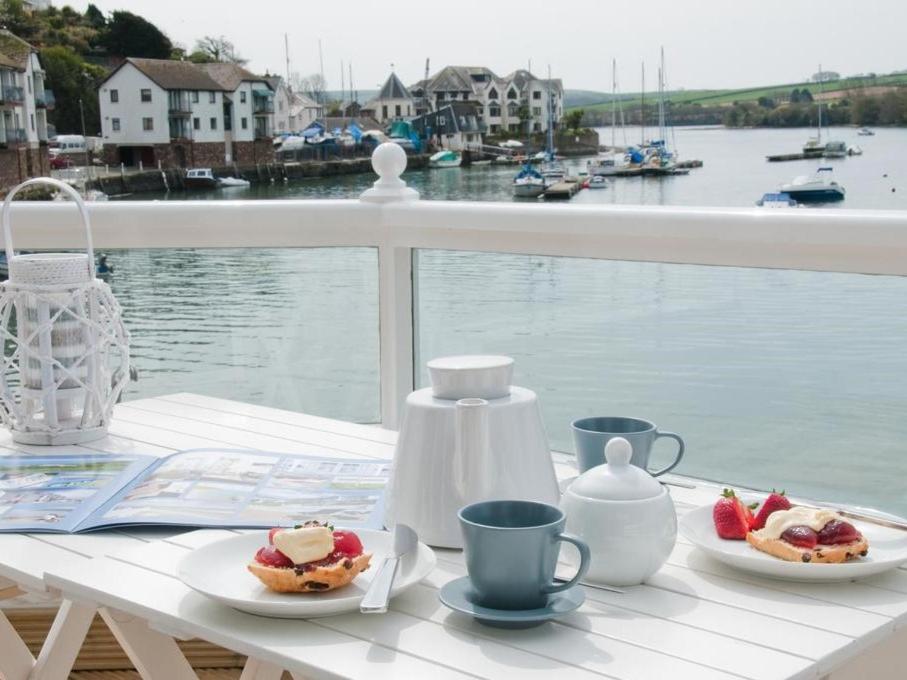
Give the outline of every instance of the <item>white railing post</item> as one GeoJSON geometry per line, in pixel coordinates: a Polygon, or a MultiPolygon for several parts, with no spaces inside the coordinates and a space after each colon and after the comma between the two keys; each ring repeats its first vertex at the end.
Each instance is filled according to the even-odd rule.
{"type": "MultiPolygon", "coordinates": [[[[406,396],[414,387],[414,329],[412,248],[395,244],[389,227],[382,216],[377,223],[382,232],[378,247],[379,255],[379,314],[381,422],[384,427],[395,429],[399,427],[400,409],[406,396]]],[[[372,187],[361,195],[360,200],[367,203],[384,204],[418,200],[418,192],[408,187],[400,177],[406,167],[406,153],[396,143],[384,143],[377,147],[372,156],[372,165],[379,178],[372,187]]]]}

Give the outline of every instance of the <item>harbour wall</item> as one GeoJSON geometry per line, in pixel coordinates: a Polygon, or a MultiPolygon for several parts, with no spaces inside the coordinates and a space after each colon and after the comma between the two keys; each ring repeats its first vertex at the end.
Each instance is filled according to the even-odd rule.
{"type": "MultiPolygon", "coordinates": [[[[373,173],[371,158],[364,158],[318,161],[260,163],[253,165],[243,165],[215,167],[211,170],[216,177],[239,177],[253,184],[260,184],[353,174],[373,173]]],[[[91,180],[87,184],[87,188],[101,191],[108,195],[185,190],[185,169],[156,169],[133,173],[112,174],[91,180]]],[[[407,169],[419,169],[427,166],[429,156],[425,154],[408,155],[407,169]]]]}

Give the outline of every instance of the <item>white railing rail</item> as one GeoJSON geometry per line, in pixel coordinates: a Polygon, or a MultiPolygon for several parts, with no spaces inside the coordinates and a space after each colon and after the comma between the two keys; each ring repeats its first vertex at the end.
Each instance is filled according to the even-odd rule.
{"type": "MultiPolygon", "coordinates": [[[[907,211],[839,210],[772,210],[753,208],[706,208],[552,205],[423,201],[398,178],[406,165],[399,147],[393,144],[378,148],[372,162],[381,179],[358,200],[110,202],[89,204],[95,239],[98,248],[173,248],[362,246],[379,248],[382,423],[390,427],[396,426],[399,403],[414,386],[412,250],[428,248],[687,264],[751,267],[907,276],[907,211]]],[[[77,219],[74,208],[62,203],[17,203],[13,211],[17,246],[28,249],[81,247],[68,221],[77,219]]]]}

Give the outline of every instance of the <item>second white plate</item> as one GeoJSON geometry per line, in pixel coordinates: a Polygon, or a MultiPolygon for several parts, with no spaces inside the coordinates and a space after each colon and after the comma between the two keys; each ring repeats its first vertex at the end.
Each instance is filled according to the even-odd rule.
{"type": "Polygon", "coordinates": [[[684,515],[680,520],[679,526],[681,534],[710,556],[728,565],[747,572],[784,580],[811,582],[847,581],[879,574],[907,563],[907,531],[890,528],[871,523],[848,519],[870,542],[869,555],[847,563],[835,564],[814,564],[785,561],[757,550],[742,540],[726,540],[717,536],[712,517],[712,505],[700,507],[684,515]]]}
{"type": "MultiPolygon", "coordinates": [[[[359,574],[351,584],[339,589],[322,593],[277,593],[269,590],[246,568],[259,548],[268,544],[267,531],[236,535],[209,544],[194,550],[182,560],[179,570],[180,577],[185,584],[196,591],[241,611],[257,615],[280,618],[314,618],[358,611],[360,602],[383,559],[392,554],[393,538],[389,532],[361,529],[356,529],[365,551],[373,553],[369,569],[359,574]]],[[[419,543],[415,553],[405,556],[399,566],[392,593],[392,597],[417,583],[431,572],[435,565],[435,555],[428,546],[419,543]]]]}

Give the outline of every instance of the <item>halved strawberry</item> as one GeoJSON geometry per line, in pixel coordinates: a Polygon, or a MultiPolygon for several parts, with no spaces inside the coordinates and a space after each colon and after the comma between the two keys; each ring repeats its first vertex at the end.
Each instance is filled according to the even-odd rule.
{"type": "Polygon", "coordinates": [[[787,510],[792,507],[783,490],[780,493],[773,491],[764,501],[755,517],[754,523],[752,525],[752,530],[758,530],[763,528],[769,516],[774,512],[780,510],[787,510]]]}
{"type": "Polygon", "coordinates": [[[752,514],[731,489],[724,489],[722,496],[715,504],[713,508],[713,520],[719,537],[726,539],[745,539],[750,527],[750,521],[752,514]]]}

